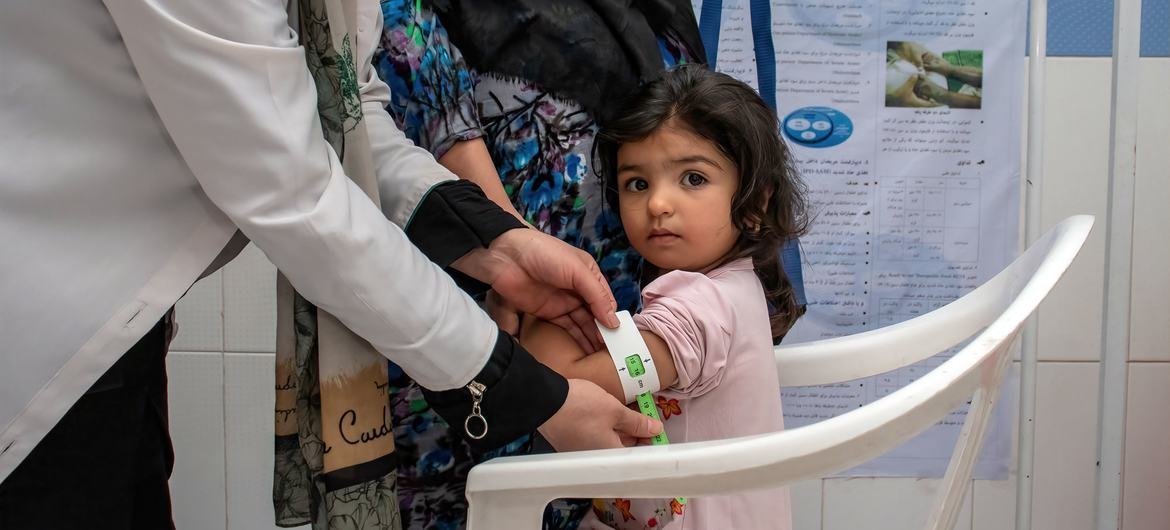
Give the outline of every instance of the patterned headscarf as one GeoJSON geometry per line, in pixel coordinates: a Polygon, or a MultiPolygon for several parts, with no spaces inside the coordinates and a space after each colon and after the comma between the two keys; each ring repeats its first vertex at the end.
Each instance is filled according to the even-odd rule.
{"type": "MultiPolygon", "coordinates": [[[[311,523],[314,530],[336,529],[373,530],[398,530],[402,525],[395,491],[396,467],[389,401],[386,359],[336,319],[300,296],[282,275],[278,279],[277,299],[278,309],[276,361],[275,460],[273,495],[276,523],[281,526],[296,526],[311,523]]],[[[297,0],[290,3],[290,22],[299,23],[298,33],[318,94],[318,111],[325,139],[339,156],[346,174],[377,204],[379,197],[369,142],[361,108],[353,50],[357,24],[357,0],[297,0]]]]}

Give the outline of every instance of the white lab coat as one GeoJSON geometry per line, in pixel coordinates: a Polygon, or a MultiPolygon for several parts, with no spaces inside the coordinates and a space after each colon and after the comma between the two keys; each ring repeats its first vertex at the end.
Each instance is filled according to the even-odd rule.
{"type": "Polygon", "coordinates": [[[442,271],[414,248],[399,229],[415,206],[434,184],[454,177],[406,139],[382,109],[390,94],[369,65],[382,26],[378,1],[370,0],[362,7],[363,29],[355,36],[363,103],[384,203],[382,212],[349,180],[320,132],[313,83],[286,14],[285,0],[5,0],[0,6],[0,482],[7,476],[88,387],[166,313],[218,255],[238,228],[249,237],[310,301],[332,313],[425,386],[438,390],[463,386],[485,365],[498,329],[442,271]]]}

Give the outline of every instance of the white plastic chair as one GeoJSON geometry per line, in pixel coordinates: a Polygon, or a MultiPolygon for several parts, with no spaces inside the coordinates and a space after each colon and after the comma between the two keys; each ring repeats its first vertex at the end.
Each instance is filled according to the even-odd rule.
{"type": "Polygon", "coordinates": [[[500,458],[475,466],[468,476],[469,530],[539,529],[544,505],[556,498],[634,497],[643,498],[698,497],[780,486],[841,471],[883,454],[930,427],[970,398],[969,411],[926,528],[951,529],[954,525],[1001,380],[1002,371],[1011,359],[1011,344],[1024,323],[1064,273],[1080,249],[1093,225],[1092,216],[1082,215],[1063,220],[993,279],[957,300],[937,310],[905,322],[851,336],[779,347],[775,350],[781,383],[785,387],[827,384],[875,375],[915,363],[975,337],[950,359],[907,386],[879,400],[839,416],[810,425],[776,433],[724,440],[657,446],[500,458]]]}

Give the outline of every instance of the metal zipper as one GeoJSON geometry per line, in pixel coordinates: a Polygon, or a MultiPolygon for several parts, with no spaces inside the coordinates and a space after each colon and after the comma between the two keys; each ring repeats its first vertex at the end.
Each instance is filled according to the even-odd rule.
{"type": "Polygon", "coordinates": [[[464,424],[465,433],[472,439],[478,440],[484,438],[488,431],[488,424],[485,417],[481,414],[480,403],[487,387],[481,383],[473,380],[466,387],[470,392],[472,399],[472,404],[471,413],[466,418],[464,424]],[[472,432],[473,419],[478,419],[482,426],[482,431],[477,434],[472,432]]]}

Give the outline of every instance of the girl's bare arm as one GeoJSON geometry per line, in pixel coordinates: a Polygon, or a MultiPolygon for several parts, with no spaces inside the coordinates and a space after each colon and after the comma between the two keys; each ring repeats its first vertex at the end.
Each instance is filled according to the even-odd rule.
{"type": "MultiPolygon", "coordinates": [[[[540,361],[568,379],[586,379],[598,385],[617,398],[624,401],[624,395],[615,367],[607,350],[590,353],[586,352],[561,328],[553,324],[525,315],[519,338],[521,345],[540,361]]],[[[677,370],[667,344],[659,336],[647,331],[640,331],[654,361],[662,388],[670,388],[677,380],[677,370]]]]}
{"type": "Polygon", "coordinates": [[[506,211],[518,218],[522,222],[526,222],[515,208],[503,188],[499,175],[482,138],[477,138],[457,142],[441,157],[437,161],[453,173],[462,179],[474,182],[482,189],[487,197],[506,211]]]}

